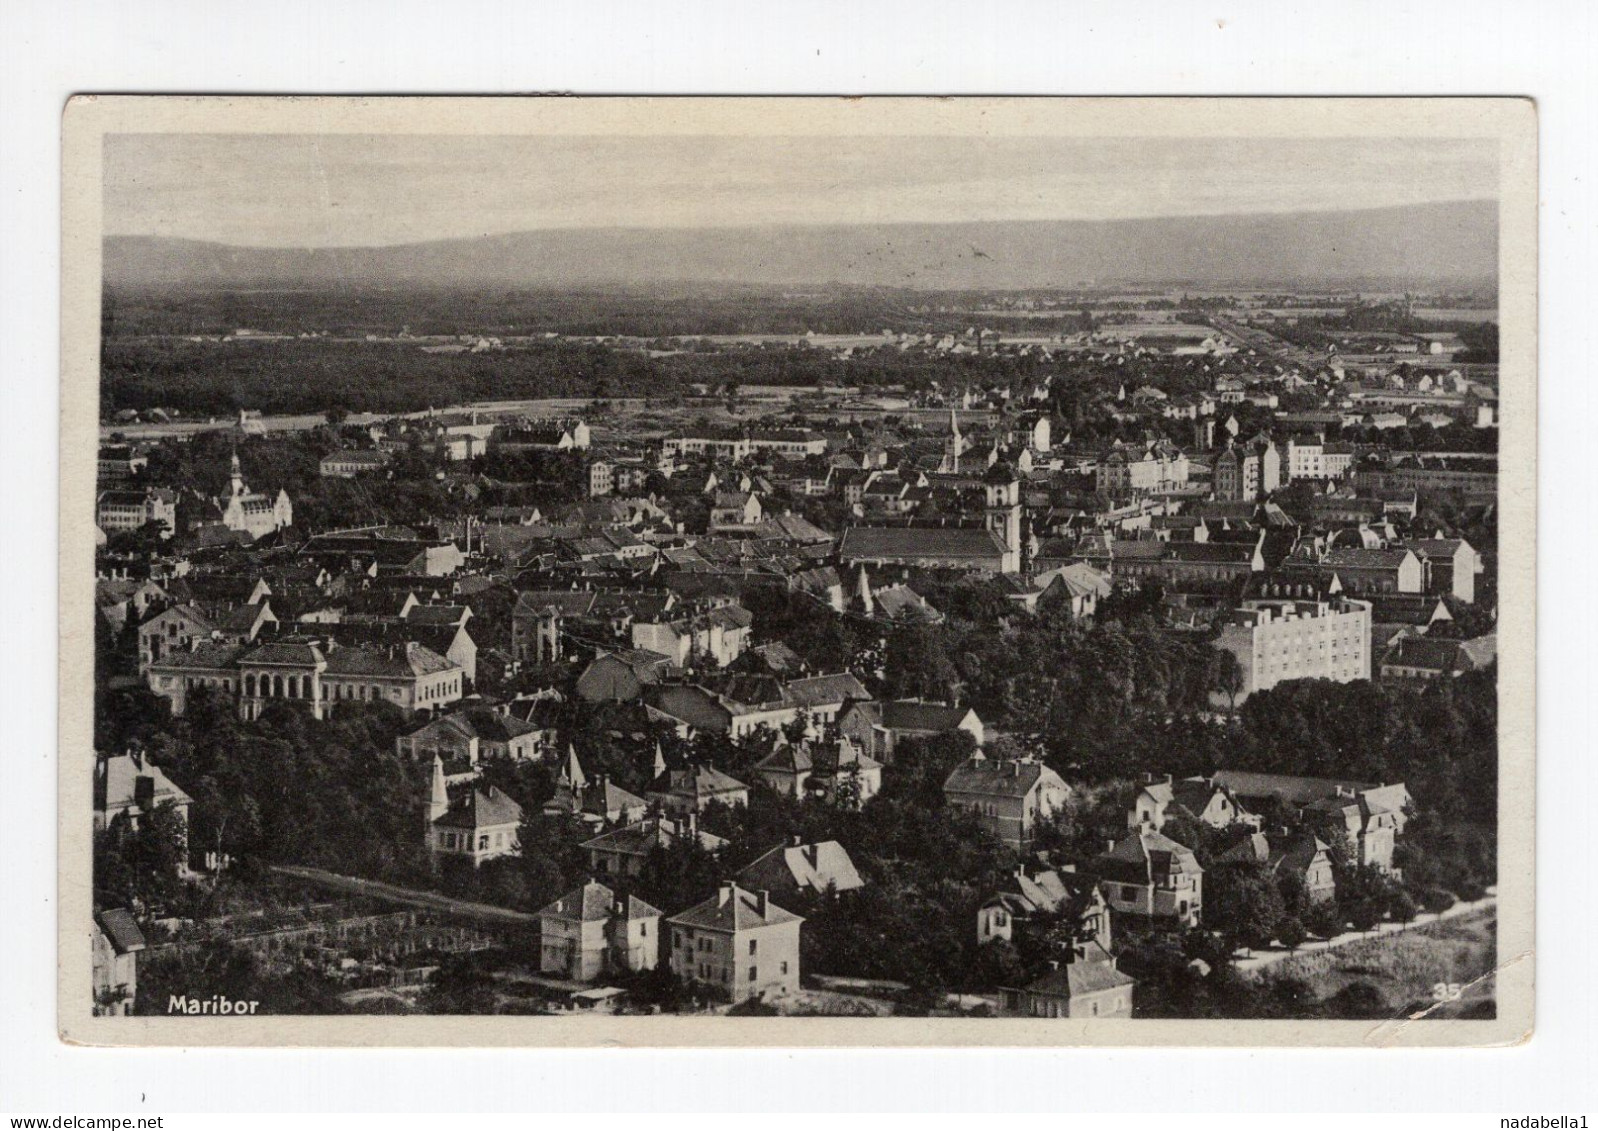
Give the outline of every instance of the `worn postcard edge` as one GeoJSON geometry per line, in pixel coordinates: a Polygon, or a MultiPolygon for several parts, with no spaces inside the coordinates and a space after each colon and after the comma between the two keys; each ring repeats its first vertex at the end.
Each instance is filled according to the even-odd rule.
{"type": "Polygon", "coordinates": [[[1534,1016],[1537,121],[1535,104],[1526,98],[552,98],[79,96],[63,113],[59,608],[58,1031],[67,1044],[106,1046],[396,1046],[526,1047],[1170,1046],[1504,1046],[1530,1040],[1534,1016]],[[1354,137],[1494,137],[1500,142],[1500,392],[1499,841],[1497,1015],[1496,1020],[1254,1021],[624,1017],[92,1017],[90,1001],[94,497],[98,435],[102,137],[119,132],[561,135],[756,134],[1354,137]]]}

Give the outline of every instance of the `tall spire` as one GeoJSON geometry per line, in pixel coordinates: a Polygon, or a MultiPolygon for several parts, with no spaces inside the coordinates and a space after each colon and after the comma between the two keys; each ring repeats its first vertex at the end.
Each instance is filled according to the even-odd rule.
{"type": "Polygon", "coordinates": [[[236,449],[232,454],[230,464],[230,483],[231,497],[237,498],[244,494],[244,488],[240,463],[236,449]]]}
{"type": "Polygon", "coordinates": [[[435,822],[448,811],[449,803],[442,758],[436,753],[433,760],[428,820],[429,825],[435,822]]]}
{"type": "Polygon", "coordinates": [[[667,765],[665,760],[661,743],[657,740],[655,751],[653,770],[653,774],[655,778],[659,778],[667,772],[667,765]]]}
{"type": "Polygon", "coordinates": [[[570,788],[577,792],[587,787],[588,782],[581,767],[574,746],[569,744],[567,765],[563,774],[570,788]]]}

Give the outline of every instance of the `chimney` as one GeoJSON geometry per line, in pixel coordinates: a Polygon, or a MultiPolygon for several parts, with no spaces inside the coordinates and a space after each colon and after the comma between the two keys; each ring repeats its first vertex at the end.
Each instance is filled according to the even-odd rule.
{"type": "Polygon", "coordinates": [[[793,834],[790,837],[790,847],[798,847],[803,843],[801,835],[793,834]]]}
{"type": "Polygon", "coordinates": [[[718,892],[717,907],[724,907],[733,899],[737,890],[735,882],[730,881],[721,882],[718,892]]]}
{"type": "Polygon", "coordinates": [[[767,915],[768,901],[768,892],[763,889],[755,892],[756,906],[757,913],[764,919],[767,915]]]}

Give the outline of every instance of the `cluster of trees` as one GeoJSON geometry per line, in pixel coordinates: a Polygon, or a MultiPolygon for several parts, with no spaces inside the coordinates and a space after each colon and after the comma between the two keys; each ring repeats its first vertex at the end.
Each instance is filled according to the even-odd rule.
{"type": "MultiPolygon", "coordinates": [[[[427,769],[397,754],[394,740],[407,721],[397,707],[379,702],[344,704],[333,718],[319,721],[287,704],[273,704],[253,723],[239,720],[231,697],[202,690],[191,693],[184,717],[172,718],[163,701],[144,691],[118,693],[114,708],[98,712],[97,748],[115,751],[138,745],[194,799],[189,814],[188,849],[195,860],[209,853],[250,863],[296,863],[403,883],[427,877],[420,803],[426,795],[427,769]]],[[[150,821],[135,835],[107,833],[98,842],[104,853],[96,861],[96,885],[117,896],[150,894],[141,901],[153,908],[173,893],[178,863],[167,840],[151,843],[162,823],[150,821]]]]}
{"type": "Polygon", "coordinates": [[[104,343],[101,373],[101,410],[103,418],[123,409],[176,408],[188,413],[225,417],[244,407],[275,414],[321,413],[334,409],[397,414],[474,401],[563,397],[655,396],[673,389],[675,376],[644,353],[589,344],[559,342],[530,344],[491,353],[423,354],[414,343],[315,339],[215,342],[168,338],[116,337],[104,343]]]}
{"type": "MultiPolygon", "coordinates": [[[[756,286],[694,287],[642,287],[604,290],[392,289],[289,289],[248,291],[106,288],[102,324],[107,336],[229,334],[242,327],[280,333],[323,332],[334,335],[390,334],[401,330],[413,336],[459,335],[518,336],[550,333],[654,339],[697,335],[829,333],[872,333],[888,325],[903,325],[907,315],[903,302],[911,293],[882,288],[835,288],[809,295],[756,286]]],[[[925,316],[908,316],[918,324],[925,316]]]]}

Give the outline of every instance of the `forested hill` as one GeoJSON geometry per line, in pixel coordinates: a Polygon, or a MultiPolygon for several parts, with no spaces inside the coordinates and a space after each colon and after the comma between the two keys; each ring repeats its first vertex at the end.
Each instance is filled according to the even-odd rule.
{"type": "Polygon", "coordinates": [[[1492,279],[1497,265],[1497,208],[1492,202],[1457,202],[1354,211],[1091,221],[998,222],[677,229],[614,228],[550,230],[385,247],[324,249],[240,247],[163,237],[111,236],[104,243],[104,282],[114,287],[516,287],[658,281],[792,285],[850,284],[926,288],[1016,288],[1109,283],[1194,283],[1204,285],[1439,285],[1492,279]]]}

